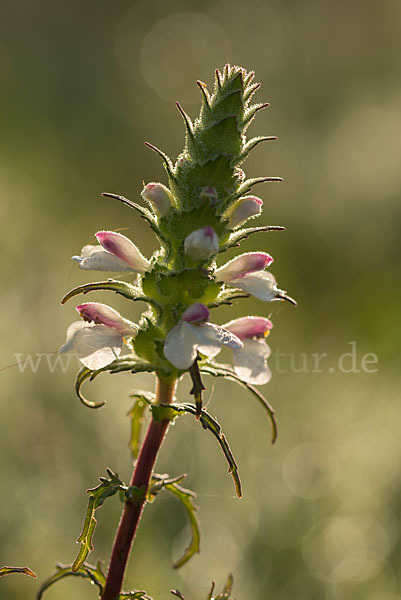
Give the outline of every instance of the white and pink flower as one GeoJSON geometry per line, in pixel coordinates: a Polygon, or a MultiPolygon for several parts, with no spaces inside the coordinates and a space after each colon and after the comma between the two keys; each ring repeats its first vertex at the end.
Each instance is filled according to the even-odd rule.
{"type": "Polygon", "coordinates": [[[174,200],[173,196],[171,192],[167,187],[160,183],[152,183],[147,184],[142,191],[141,194],[144,199],[145,200],[150,203],[154,212],[158,215],[163,216],[167,214],[170,209],[174,204],[174,200]]]}
{"type": "Polygon", "coordinates": [[[234,369],[239,378],[248,383],[255,385],[262,385],[267,383],[271,377],[271,372],[265,360],[270,356],[271,351],[265,340],[273,325],[269,319],[261,317],[246,316],[226,323],[223,327],[238,337],[242,342],[243,346],[237,349],[233,349],[234,369]]]}
{"type": "Polygon", "coordinates": [[[272,301],[282,299],[285,294],[283,290],[278,289],[275,278],[271,273],[264,270],[273,262],[273,258],[269,254],[261,252],[250,252],[238,256],[216,270],[215,274],[218,281],[221,281],[233,287],[241,289],[250,294],[263,301],[272,301]]]}
{"type": "Polygon", "coordinates": [[[203,261],[207,260],[217,253],[219,249],[219,238],[211,226],[206,226],[202,228],[194,231],[185,238],[184,245],[184,254],[194,261],[203,261]]]}
{"type": "Polygon", "coordinates": [[[229,227],[233,229],[241,225],[251,218],[260,215],[262,211],[263,201],[259,198],[255,196],[244,196],[235,203],[228,213],[229,227]]]}
{"type": "Polygon", "coordinates": [[[226,346],[234,350],[239,349],[243,346],[242,341],[235,334],[224,328],[208,321],[210,313],[207,307],[201,303],[195,303],[187,308],[182,315],[179,323],[171,329],[166,338],[164,346],[164,353],[169,362],[179,369],[185,370],[192,366],[199,352],[209,357],[215,356],[220,350],[222,346],[226,346]]]}
{"type": "Polygon", "coordinates": [[[59,352],[75,352],[80,360],[87,368],[94,370],[102,368],[114,361],[121,354],[124,338],[134,337],[138,328],[132,323],[124,318],[112,308],[104,304],[93,302],[88,302],[75,307],[83,320],[72,323],[68,328],[66,343],[60,348],[59,352]]]}
{"type": "Polygon", "coordinates": [[[71,257],[78,262],[81,269],[103,271],[116,271],[120,272],[129,271],[139,273],[144,273],[150,269],[150,264],[131,240],[119,233],[111,231],[100,231],[96,233],[96,237],[100,245],[96,246],[92,245],[87,245],[82,248],[80,256],[71,257]]]}

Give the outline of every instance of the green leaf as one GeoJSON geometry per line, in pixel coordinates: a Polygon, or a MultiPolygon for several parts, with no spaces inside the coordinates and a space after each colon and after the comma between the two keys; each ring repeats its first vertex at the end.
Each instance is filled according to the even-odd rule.
{"type": "Polygon", "coordinates": [[[102,571],[100,563],[98,563],[96,567],[86,564],[85,564],[76,571],[73,571],[71,565],[61,565],[63,564],[56,565],[57,572],[47,579],[41,586],[36,596],[36,600],[41,600],[45,591],[52,585],[64,578],[70,576],[80,577],[88,580],[92,585],[95,584],[99,589],[99,598],[102,592],[105,582],[105,577],[102,571]]]}
{"type": "Polygon", "coordinates": [[[134,374],[141,372],[152,372],[156,370],[156,367],[134,356],[126,355],[128,356],[122,356],[103,368],[96,370],[91,370],[85,367],[82,368],[78,373],[75,386],[75,390],[78,397],[84,405],[90,408],[100,408],[105,404],[105,400],[97,403],[87,400],[81,391],[81,387],[86,380],[93,381],[99,374],[107,371],[113,374],[126,371],[129,371],[134,374]]]}
{"type": "MultiPolygon", "coordinates": [[[[200,411],[199,421],[204,429],[208,429],[216,438],[226,458],[229,465],[229,472],[233,479],[238,498],[242,498],[242,493],[241,484],[238,472],[238,467],[225,436],[222,432],[220,424],[203,409],[200,411]]],[[[196,407],[191,404],[160,404],[161,407],[167,407],[175,411],[177,415],[184,413],[190,413],[197,416],[198,412],[196,407]]]]}
{"type": "Polygon", "coordinates": [[[86,380],[92,380],[94,372],[86,367],[83,367],[78,373],[75,385],[75,390],[78,397],[82,403],[86,406],[90,408],[98,408],[102,407],[105,403],[105,401],[97,402],[92,402],[86,399],[81,392],[81,387],[86,380]]]}
{"type": "Polygon", "coordinates": [[[82,566],[91,550],[93,550],[92,539],[97,522],[94,515],[96,510],[101,506],[108,497],[112,496],[124,487],[119,477],[109,469],[106,469],[110,479],[100,477],[100,483],[96,488],[88,489],[89,501],[84,521],[83,529],[77,540],[80,545],[80,550],[72,566],[72,571],[77,572],[82,566]]]}
{"type": "Polygon", "coordinates": [[[174,563],[173,568],[179,568],[189,561],[192,556],[200,551],[200,526],[196,514],[197,508],[193,501],[196,496],[194,492],[179,485],[186,475],[184,474],[171,478],[166,474],[161,475],[157,474],[153,474],[148,493],[148,501],[152,502],[157,494],[163,489],[167,490],[175,496],[183,505],[187,513],[189,520],[191,532],[191,538],[190,543],[181,558],[174,563]]]}
{"type": "Polygon", "coordinates": [[[145,408],[155,400],[155,394],[148,392],[136,391],[130,394],[130,398],[137,398],[129,414],[131,422],[130,448],[133,459],[136,460],[139,454],[140,440],[144,418],[144,414],[145,408]]]}
{"type": "Polygon", "coordinates": [[[261,393],[252,385],[240,379],[229,365],[225,365],[209,361],[209,362],[200,366],[200,372],[216,377],[223,377],[236,383],[250,392],[258,401],[262,405],[270,420],[272,428],[272,444],[276,441],[278,433],[278,426],[274,409],[261,393]]]}
{"type": "Polygon", "coordinates": [[[29,567],[11,567],[5,566],[0,568],[0,576],[3,576],[11,574],[16,573],[24,574],[34,578],[38,577],[37,576],[29,567]]]}
{"type": "Polygon", "coordinates": [[[176,561],[173,566],[176,570],[189,561],[194,554],[200,552],[200,527],[196,512],[197,508],[193,501],[196,496],[196,494],[190,490],[182,487],[176,483],[165,483],[165,488],[175,496],[183,505],[187,513],[189,520],[191,532],[191,539],[189,544],[181,558],[176,561]]]}
{"type": "Polygon", "coordinates": [[[141,289],[125,282],[109,279],[108,280],[81,285],[74,288],[64,296],[61,301],[62,305],[72,298],[80,294],[86,294],[93,291],[112,291],[123,296],[129,300],[138,301],[143,301],[151,304],[157,308],[159,312],[161,309],[160,305],[151,298],[144,296],[141,289]]]}

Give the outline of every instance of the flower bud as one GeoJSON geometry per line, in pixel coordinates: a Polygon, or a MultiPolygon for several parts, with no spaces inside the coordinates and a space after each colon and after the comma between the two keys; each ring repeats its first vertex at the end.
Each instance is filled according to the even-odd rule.
{"type": "Polygon", "coordinates": [[[211,206],[215,206],[217,204],[218,200],[218,195],[216,189],[212,186],[210,185],[203,188],[202,189],[200,193],[200,200],[203,201],[209,201],[211,206]]]}
{"type": "Polygon", "coordinates": [[[233,229],[241,225],[245,222],[250,218],[261,214],[263,203],[261,199],[255,196],[246,196],[239,199],[234,205],[230,211],[228,215],[229,221],[229,227],[233,229]]]}
{"type": "Polygon", "coordinates": [[[162,216],[166,215],[169,210],[174,203],[173,200],[173,195],[167,187],[160,183],[148,183],[144,188],[141,193],[144,200],[150,203],[155,213],[162,216]]]}
{"type": "Polygon", "coordinates": [[[192,323],[203,323],[209,320],[210,312],[208,308],[204,304],[200,303],[194,303],[187,308],[181,316],[181,321],[184,321],[192,323]]]}
{"type": "Polygon", "coordinates": [[[185,238],[184,245],[184,251],[186,256],[195,261],[203,261],[208,259],[219,251],[219,239],[212,227],[206,226],[194,231],[185,238]]]}

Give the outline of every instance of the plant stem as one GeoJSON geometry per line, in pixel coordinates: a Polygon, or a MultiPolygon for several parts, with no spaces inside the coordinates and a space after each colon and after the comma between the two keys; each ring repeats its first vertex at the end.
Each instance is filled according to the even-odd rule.
{"type": "MultiPolygon", "coordinates": [[[[146,500],[146,495],[158,453],[169,425],[168,419],[157,423],[152,417],[142,444],[134,469],[130,485],[139,488],[143,488],[144,492],[137,498],[133,500],[126,500],[114,542],[106,581],[101,600],[116,600],[121,591],[125,570],[133,542],[146,500]]],[[[156,404],[173,402],[177,382],[176,378],[164,379],[157,376],[156,385],[156,404]]]]}

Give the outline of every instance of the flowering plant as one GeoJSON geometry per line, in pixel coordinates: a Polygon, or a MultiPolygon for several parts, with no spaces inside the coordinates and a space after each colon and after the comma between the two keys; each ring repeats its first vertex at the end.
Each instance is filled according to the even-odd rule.
{"type": "MultiPolygon", "coordinates": [[[[98,408],[104,403],[87,400],[81,392],[82,384],[105,372],[154,372],[156,379],[156,393],[138,392],[134,394],[131,447],[135,462],[131,482],[126,486],[111,469],[96,488],[88,490],[89,502],[82,532],[78,540],[81,549],[72,565],[59,567],[56,573],[43,584],[38,593],[39,600],[50,585],[69,575],[78,575],[96,584],[101,600],[148,598],[144,591],[121,592],[123,578],[132,544],[144,506],[164,488],[182,501],[190,519],[193,536],[190,545],[175,567],[181,566],[199,550],[199,529],[193,501],[194,493],[180,486],[184,476],[159,475],[153,472],[157,454],[171,421],[186,413],[191,414],[215,436],[228,462],[237,495],[241,497],[241,485],[236,462],[219,424],[202,406],[203,375],[227,378],[248,389],[261,404],[271,420],[274,441],[278,432],[273,409],[255,386],[267,383],[272,375],[266,363],[270,351],[265,339],[274,325],[267,317],[247,316],[219,325],[210,320],[214,308],[251,295],[264,302],[294,301],[278,286],[272,273],[266,270],[274,261],[270,255],[262,251],[242,253],[220,267],[220,255],[254,233],[282,230],[280,226],[244,226],[247,222],[261,214],[263,201],[250,193],[256,184],[282,180],[276,176],[247,179],[240,166],[255,146],[274,137],[260,136],[247,140],[245,134],[256,113],[268,105],[251,103],[252,96],[261,85],[253,82],[254,73],[226,65],[222,72],[217,70],[212,94],[202,82],[197,82],[203,96],[200,116],[193,122],[177,102],[186,127],[185,148],[175,162],[151,144],[146,144],[162,157],[168,178],[168,187],[160,183],[148,183],[141,192],[145,206],[108,192],[103,195],[117,200],[139,213],[157,236],[161,247],[147,259],[132,241],[120,233],[104,230],[96,233],[97,245],[86,245],[74,259],[81,269],[132,274],[132,283],[110,278],[76,287],[63,298],[63,303],[79,295],[101,290],[113,291],[129,300],[146,302],[147,308],[137,324],[107,305],[96,302],[81,303],[75,308],[81,318],[68,327],[66,342],[59,351],[76,353],[83,366],[77,375],[76,392],[87,407],[98,408]],[[118,493],[124,504],[106,576],[100,565],[92,566],[85,562],[91,550],[96,520],[94,514],[107,498],[118,493]],[[188,372],[192,380],[194,403],[176,404],[175,399],[176,384],[188,372]],[[219,362],[216,358],[224,346],[232,351],[232,365],[219,362]],[[141,426],[146,409],[150,411],[150,422],[141,443],[141,426]]],[[[232,578],[217,599],[228,599],[231,592],[232,578]]],[[[171,590],[176,597],[183,598],[179,591],[171,590]]]]}

